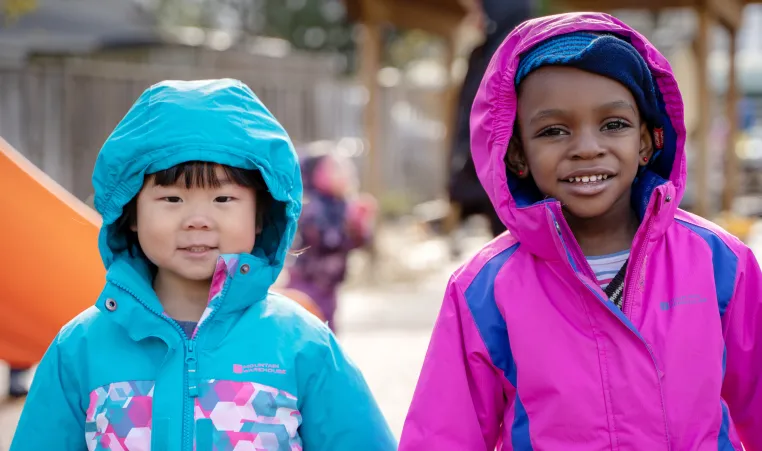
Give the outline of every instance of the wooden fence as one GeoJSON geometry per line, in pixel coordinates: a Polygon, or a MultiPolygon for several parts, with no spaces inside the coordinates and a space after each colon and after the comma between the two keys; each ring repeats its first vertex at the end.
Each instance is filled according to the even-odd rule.
{"type": "MultiPolygon", "coordinates": [[[[20,68],[0,68],[0,134],[63,186],[80,198],[86,198],[92,191],[90,177],[97,154],[103,142],[142,91],[153,83],[167,79],[199,79],[229,77],[241,79],[252,88],[284,126],[297,144],[322,139],[363,138],[362,115],[367,97],[364,88],[352,80],[340,79],[331,65],[314,59],[282,59],[261,57],[243,64],[230,61],[189,65],[187,58],[177,63],[70,58],[39,58],[20,68]]],[[[439,90],[411,88],[402,85],[381,90],[380,141],[382,191],[405,197],[410,204],[436,198],[444,192],[446,172],[442,94],[439,90]]]]}

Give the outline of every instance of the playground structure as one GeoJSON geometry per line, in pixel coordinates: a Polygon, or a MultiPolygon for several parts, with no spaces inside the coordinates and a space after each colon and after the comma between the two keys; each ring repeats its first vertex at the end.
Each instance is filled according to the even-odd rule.
{"type": "Polygon", "coordinates": [[[105,272],[97,247],[97,238],[101,220],[97,213],[59,185],[0,138],[0,208],[3,213],[3,232],[0,236],[3,259],[0,263],[0,282],[4,315],[0,321],[0,359],[18,367],[28,367],[37,362],[62,326],[79,313],[94,304],[104,284],[105,272]]]}

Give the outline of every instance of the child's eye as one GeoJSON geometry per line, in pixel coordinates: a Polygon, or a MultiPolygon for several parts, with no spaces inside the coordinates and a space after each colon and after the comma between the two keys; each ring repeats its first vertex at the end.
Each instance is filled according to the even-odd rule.
{"type": "Polygon", "coordinates": [[[178,203],[182,201],[182,199],[176,196],[167,196],[161,199],[167,201],[165,202],[174,203],[178,203]]]}
{"type": "Polygon", "coordinates": [[[566,131],[561,128],[557,127],[549,127],[544,129],[539,132],[538,137],[552,137],[561,136],[567,134],[566,131]]]}
{"type": "Polygon", "coordinates": [[[630,127],[630,124],[623,120],[615,120],[608,122],[604,125],[603,129],[607,131],[612,131],[624,129],[630,127]]]}
{"type": "Polygon", "coordinates": [[[231,201],[235,199],[231,196],[219,196],[215,198],[215,202],[224,203],[230,202],[231,201]]]}

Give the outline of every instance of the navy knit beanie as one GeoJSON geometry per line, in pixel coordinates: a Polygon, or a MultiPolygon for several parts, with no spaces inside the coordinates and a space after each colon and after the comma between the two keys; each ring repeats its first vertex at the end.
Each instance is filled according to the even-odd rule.
{"type": "Polygon", "coordinates": [[[556,65],[572,67],[614,79],[629,89],[634,97],[641,115],[652,130],[661,126],[661,118],[654,80],[646,62],[634,47],[624,39],[608,34],[598,34],[590,32],[574,32],[549,39],[538,44],[522,56],[515,78],[515,83],[517,87],[531,72],[543,66],[556,65]]]}

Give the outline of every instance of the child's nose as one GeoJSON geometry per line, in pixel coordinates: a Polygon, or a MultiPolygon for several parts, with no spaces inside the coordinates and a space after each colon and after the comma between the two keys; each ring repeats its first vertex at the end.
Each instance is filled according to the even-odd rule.
{"type": "Polygon", "coordinates": [[[570,157],[573,159],[593,159],[602,156],[607,151],[596,135],[596,133],[590,132],[583,132],[578,134],[576,139],[573,144],[570,153],[570,157]]]}
{"type": "Polygon", "coordinates": [[[193,212],[186,217],[182,226],[186,229],[208,229],[212,227],[212,220],[210,216],[204,212],[193,212]]]}

